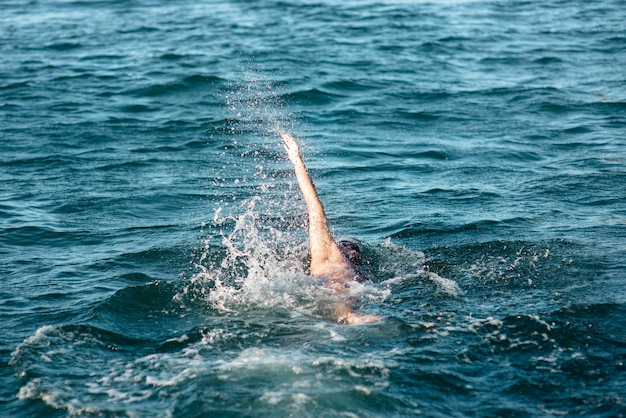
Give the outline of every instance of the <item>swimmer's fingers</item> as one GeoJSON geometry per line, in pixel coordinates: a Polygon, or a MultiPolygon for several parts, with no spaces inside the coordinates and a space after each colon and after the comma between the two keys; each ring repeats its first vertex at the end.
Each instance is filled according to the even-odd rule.
{"type": "Polygon", "coordinates": [[[283,133],[282,132],[281,137],[286,144],[292,144],[297,147],[297,144],[294,138],[288,133],[283,133]]]}
{"type": "Polygon", "coordinates": [[[299,147],[297,143],[293,137],[290,134],[286,133],[282,133],[281,136],[282,139],[286,150],[290,158],[295,157],[299,157],[300,153],[299,147]]]}

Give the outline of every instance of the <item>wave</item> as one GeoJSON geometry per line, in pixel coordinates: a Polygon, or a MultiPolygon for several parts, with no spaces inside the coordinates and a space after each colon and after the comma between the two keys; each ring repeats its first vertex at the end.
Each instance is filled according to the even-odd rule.
{"type": "MultiPolygon", "coordinates": [[[[71,247],[76,240],[87,239],[91,236],[88,231],[84,229],[73,229],[61,228],[54,226],[30,225],[27,223],[18,227],[14,227],[2,228],[2,237],[0,241],[8,246],[36,248],[59,247],[71,247]]],[[[47,221],[40,220],[40,223],[56,223],[51,220],[47,221]]]]}
{"type": "Polygon", "coordinates": [[[327,89],[321,88],[313,88],[302,90],[298,90],[290,92],[287,92],[281,95],[281,100],[288,100],[293,102],[296,104],[304,106],[320,106],[327,105],[336,101],[344,96],[335,92],[331,92],[327,89]]]}
{"type": "Polygon", "coordinates": [[[12,355],[11,365],[21,371],[25,381],[18,393],[18,398],[24,400],[40,400],[54,409],[73,415],[108,415],[129,414],[146,415],[158,410],[174,415],[196,416],[222,410],[244,415],[251,400],[261,406],[272,409],[279,405],[303,416],[317,416],[308,413],[306,408],[317,408],[317,399],[328,399],[329,395],[348,396],[361,408],[368,408],[359,396],[375,394],[388,384],[390,375],[389,366],[379,359],[376,352],[349,356],[325,350],[321,352],[308,349],[309,344],[327,339],[335,344],[345,338],[328,329],[310,329],[309,335],[290,332],[288,327],[277,327],[274,333],[301,340],[300,348],[275,346],[257,347],[253,341],[268,338],[264,330],[253,325],[241,323],[239,327],[192,330],[187,334],[169,340],[167,349],[149,353],[137,348],[134,341],[125,341],[133,352],[111,350],[108,344],[120,342],[117,337],[92,327],[43,327],[21,344],[12,355]],[[175,344],[183,344],[178,351],[175,344]]]}
{"type": "Polygon", "coordinates": [[[145,87],[126,90],[121,92],[121,95],[138,97],[139,98],[152,98],[170,95],[188,91],[192,89],[196,89],[206,87],[211,87],[218,86],[226,82],[224,79],[213,75],[208,75],[195,74],[191,75],[185,76],[183,78],[176,81],[164,84],[155,84],[145,87]]]}
{"type": "MultiPolygon", "coordinates": [[[[417,238],[429,235],[436,235],[442,237],[445,235],[463,234],[469,232],[486,232],[494,229],[511,228],[524,228],[535,223],[532,219],[524,217],[513,217],[511,218],[498,220],[490,219],[475,221],[461,225],[450,225],[442,224],[436,225],[432,223],[428,225],[420,223],[406,225],[400,230],[392,233],[388,236],[393,239],[398,239],[417,238]]],[[[474,199],[471,193],[464,193],[467,199],[474,199]]],[[[440,190],[435,190],[436,193],[440,193],[440,190]]]]}
{"type": "Polygon", "coordinates": [[[11,82],[6,84],[0,85],[0,91],[4,91],[16,89],[20,89],[31,86],[31,81],[18,81],[16,82],[11,82]]]}
{"type": "Polygon", "coordinates": [[[57,43],[52,43],[45,46],[45,49],[48,49],[58,51],[67,51],[82,48],[83,46],[84,45],[78,42],[55,42],[57,43]]]}

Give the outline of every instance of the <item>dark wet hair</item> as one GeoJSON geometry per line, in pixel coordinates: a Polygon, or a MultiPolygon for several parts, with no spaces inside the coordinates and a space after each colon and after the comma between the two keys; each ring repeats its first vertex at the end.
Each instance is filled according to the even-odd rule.
{"type": "Polygon", "coordinates": [[[361,252],[359,247],[355,243],[348,241],[344,240],[339,242],[339,246],[342,253],[351,263],[355,264],[359,264],[361,260],[361,252]]]}
{"type": "Polygon", "coordinates": [[[356,266],[360,264],[361,260],[361,251],[358,245],[350,241],[343,240],[339,242],[339,246],[342,253],[353,265],[354,270],[356,274],[354,278],[356,281],[361,283],[370,281],[370,279],[361,272],[356,266]]]}

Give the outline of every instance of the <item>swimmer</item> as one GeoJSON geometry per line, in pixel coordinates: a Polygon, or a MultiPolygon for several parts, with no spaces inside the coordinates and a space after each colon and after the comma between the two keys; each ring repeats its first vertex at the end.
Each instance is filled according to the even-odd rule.
{"type": "Polygon", "coordinates": [[[347,297],[349,290],[349,284],[354,281],[362,281],[366,280],[363,275],[358,272],[353,263],[358,262],[359,254],[358,247],[351,243],[344,241],[337,243],[330,232],[324,208],[319,198],[312,180],[309,175],[301,155],[298,144],[290,134],[284,132],[281,136],[288,156],[294,166],[296,178],[307,207],[309,220],[308,231],[311,260],[310,265],[310,275],[322,279],[325,286],[333,290],[341,299],[334,311],[337,322],[346,324],[379,322],[381,318],[377,316],[353,313],[352,305],[347,297]]]}

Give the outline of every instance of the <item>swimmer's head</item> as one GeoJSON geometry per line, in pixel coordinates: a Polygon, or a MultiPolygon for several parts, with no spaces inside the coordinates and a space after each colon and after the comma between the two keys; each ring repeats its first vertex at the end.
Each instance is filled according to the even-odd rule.
{"type": "Polygon", "coordinates": [[[361,259],[360,248],[355,244],[349,241],[340,241],[339,246],[342,253],[351,263],[355,264],[359,264],[361,259]]]}

